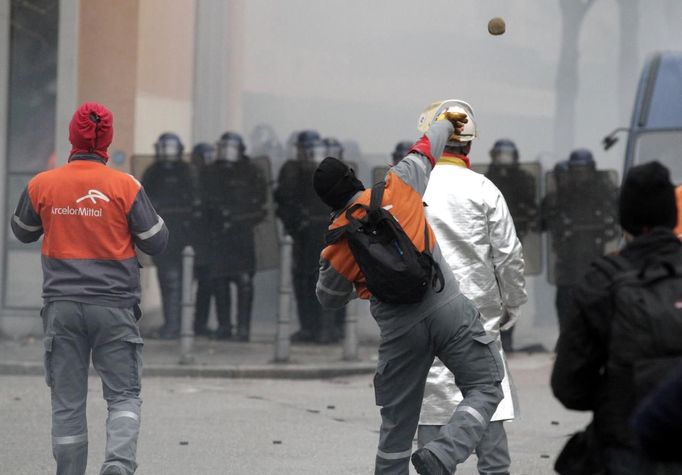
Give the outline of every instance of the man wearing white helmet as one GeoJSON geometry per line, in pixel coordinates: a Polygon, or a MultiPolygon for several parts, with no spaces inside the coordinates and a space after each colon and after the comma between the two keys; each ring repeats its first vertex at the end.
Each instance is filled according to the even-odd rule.
{"type": "MultiPolygon", "coordinates": [[[[488,334],[496,338],[505,369],[505,377],[502,383],[504,397],[476,449],[479,473],[489,475],[509,474],[510,460],[506,435],[502,421],[513,419],[517,411],[514,392],[500,340],[500,329],[507,330],[515,324],[520,314],[519,308],[527,299],[525,284],[522,248],[506,203],[501,193],[492,182],[483,175],[470,170],[469,155],[473,139],[478,136],[475,114],[469,104],[455,99],[431,104],[419,118],[419,131],[424,130],[432,120],[444,111],[463,112],[470,118],[458,140],[449,141],[432,173],[424,198],[428,206],[425,211],[443,252],[444,257],[459,283],[461,292],[479,309],[481,321],[488,334]]],[[[420,418],[418,440],[421,447],[438,436],[441,427],[445,425],[463,398],[462,392],[457,388],[452,374],[437,357],[429,373],[420,418]]]]}

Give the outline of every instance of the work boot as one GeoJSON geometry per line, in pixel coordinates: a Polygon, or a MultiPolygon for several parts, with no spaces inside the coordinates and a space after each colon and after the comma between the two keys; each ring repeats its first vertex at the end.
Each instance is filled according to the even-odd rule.
{"type": "Polygon", "coordinates": [[[436,456],[426,448],[420,448],[412,454],[411,460],[418,474],[423,475],[451,475],[436,456]]]}

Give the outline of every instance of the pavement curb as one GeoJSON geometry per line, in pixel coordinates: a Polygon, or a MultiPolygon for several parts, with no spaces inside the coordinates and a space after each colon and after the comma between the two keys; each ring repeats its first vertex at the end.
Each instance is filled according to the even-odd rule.
{"type": "MultiPolygon", "coordinates": [[[[152,364],[144,366],[144,377],[185,377],[208,378],[259,379],[324,379],[373,373],[376,368],[376,362],[349,362],[345,363],[310,365],[286,363],[275,363],[264,365],[227,365],[223,366],[205,365],[168,365],[152,364]]],[[[35,362],[23,362],[5,361],[0,364],[0,375],[44,375],[43,364],[35,362]]],[[[94,370],[90,367],[91,374],[95,374],[94,370]]]]}

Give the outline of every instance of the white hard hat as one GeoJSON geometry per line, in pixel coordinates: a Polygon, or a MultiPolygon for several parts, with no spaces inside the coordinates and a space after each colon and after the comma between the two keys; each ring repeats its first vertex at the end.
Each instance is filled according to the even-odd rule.
{"type": "Polygon", "coordinates": [[[468,121],[465,125],[463,131],[458,137],[458,142],[468,142],[478,137],[478,129],[474,112],[472,108],[467,102],[455,99],[437,101],[432,103],[426,107],[420,115],[418,121],[418,129],[421,133],[425,133],[441,114],[445,112],[461,112],[467,115],[468,121]]]}

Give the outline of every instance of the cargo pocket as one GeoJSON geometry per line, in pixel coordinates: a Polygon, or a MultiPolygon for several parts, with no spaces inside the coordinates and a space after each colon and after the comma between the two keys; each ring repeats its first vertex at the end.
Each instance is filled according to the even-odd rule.
{"type": "Polygon", "coordinates": [[[383,406],[385,403],[385,378],[384,374],[389,361],[379,361],[377,365],[377,369],[373,381],[375,393],[375,402],[377,406],[383,406]]]}
{"type": "Polygon", "coordinates": [[[504,377],[504,368],[496,342],[496,338],[494,336],[487,334],[476,336],[473,337],[474,341],[486,346],[488,351],[487,353],[489,362],[489,366],[491,374],[497,382],[501,382],[504,377]]]}
{"type": "Polygon", "coordinates": [[[53,340],[53,336],[47,336],[43,338],[44,354],[44,362],[45,380],[48,387],[52,387],[53,381],[52,360],[53,340]]]}
{"type": "Polygon", "coordinates": [[[141,386],[141,381],[143,365],[142,358],[142,350],[144,342],[141,337],[133,336],[122,339],[130,347],[130,383],[131,387],[139,390],[141,386]]]}

